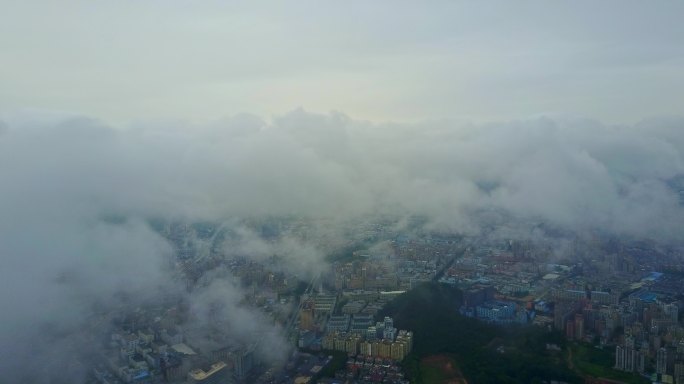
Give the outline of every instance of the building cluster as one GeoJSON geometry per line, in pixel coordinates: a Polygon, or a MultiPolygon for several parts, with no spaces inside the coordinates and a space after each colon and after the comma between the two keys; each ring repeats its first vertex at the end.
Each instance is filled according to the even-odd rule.
{"type": "Polygon", "coordinates": [[[404,291],[381,292],[377,291],[360,291],[344,291],[340,293],[339,315],[332,314],[334,305],[326,306],[316,305],[316,302],[323,300],[336,300],[336,296],[322,295],[317,295],[305,301],[300,311],[300,320],[299,329],[321,333],[333,331],[346,331],[350,328],[354,330],[364,330],[369,326],[374,324],[374,318],[387,302],[404,291]]]}
{"type": "Polygon", "coordinates": [[[254,354],[255,344],[243,346],[236,345],[204,351],[192,346],[192,341],[187,338],[179,327],[171,326],[165,320],[151,323],[142,322],[137,325],[122,327],[112,333],[107,344],[101,352],[100,362],[94,370],[95,378],[101,383],[136,383],[159,382],[215,383],[240,382],[245,380],[256,363],[254,354]]]}
{"type": "Polygon", "coordinates": [[[517,324],[526,324],[534,319],[535,312],[516,302],[497,299],[496,291],[494,287],[486,285],[476,285],[464,292],[464,303],[459,310],[462,315],[479,319],[486,322],[500,325],[517,324]]]}
{"type": "Polygon", "coordinates": [[[535,291],[541,279],[540,277],[546,273],[546,266],[545,261],[550,251],[544,248],[538,249],[529,244],[511,241],[492,243],[480,240],[466,249],[462,257],[456,260],[440,279],[441,282],[458,286],[463,289],[468,289],[471,285],[485,284],[493,286],[500,295],[522,298],[535,291]]]}
{"type": "MultiPolygon", "coordinates": [[[[376,246],[359,250],[337,262],[301,295],[301,278],[278,267],[277,255],[260,263],[238,256],[225,257],[219,229],[208,225],[167,224],[158,230],[173,244],[178,257],[176,264],[179,276],[191,288],[206,271],[222,266],[238,279],[247,292],[242,303],[261,310],[275,324],[284,327],[300,349],[343,351],[350,357],[345,369],[336,374],[336,381],[406,383],[398,363],[411,352],[414,340],[412,331],[395,329],[392,318],[376,319],[383,307],[393,298],[423,282],[436,280],[459,287],[463,292],[462,314],[495,324],[535,324],[563,332],[567,339],[592,343],[615,352],[614,369],[640,374],[655,374],[660,382],[684,384],[684,329],[681,321],[684,275],[679,250],[657,247],[652,243],[622,241],[595,234],[583,239],[566,237],[561,248],[552,241],[516,241],[482,237],[464,239],[457,236],[395,233],[389,224],[363,223],[351,227],[352,238],[374,241],[376,246]]],[[[258,370],[254,344],[244,345],[222,338],[219,332],[184,328],[182,312],[176,304],[138,315],[135,321],[120,321],[110,336],[94,372],[101,383],[184,382],[194,383],[257,382],[292,383],[295,377],[321,381],[319,373],[331,359],[297,352],[283,369],[258,370]]],[[[266,238],[276,237],[280,230],[305,238],[313,223],[298,219],[291,222],[273,223],[260,228],[266,238]]],[[[336,240],[321,237],[323,243],[336,240]]]]}
{"type": "Polygon", "coordinates": [[[638,282],[629,285],[634,289],[626,291],[621,295],[604,291],[586,290],[560,290],[553,293],[554,300],[553,323],[555,328],[564,332],[567,339],[595,343],[602,347],[614,345],[614,369],[641,374],[655,374],[659,381],[679,384],[684,382],[684,327],[680,319],[682,302],[667,291],[659,288],[661,279],[668,280],[667,276],[659,273],[649,273],[638,282]]]}
{"type": "Polygon", "coordinates": [[[456,285],[464,291],[462,314],[496,324],[531,323],[561,331],[567,339],[596,344],[597,347],[614,350],[614,369],[647,376],[655,381],[679,384],[684,382],[684,329],[681,319],[684,289],[684,274],[676,266],[682,255],[676,250],[658,247],[646,242],[625,242],[596,235],[585,241],[576,240],[565,245],[561,258],[559,252],[543,245],[520,242],[474,240],[462,257],[456,260],[440,279],[443,283],[456,285]]]}
{"type": "Polygon", "coordinates": [[[322,340],[322,349],[343,351],[352,356],[361,355],[401,361],[411,351],[413,344],[413,333],[405,330],[398,330],[394,327],[392,318],[386,317],[380,322],[372,324],[372,318],[362,317],[349,319],[349,315],[343,315],[335,319],[335,324],[329,328],[322,340]]]}
{"type": "Polygon", "coordinates": [[[454,236],[438,236],[427,234],[423,236],[410,236],[402,234],[397,234],[389,240],[383,241],[371,249],[354,251],[354,261],[334,263],[332,271],[335,291],[350,290],[402,291],[411,289],[421,283],[431,281],[447,266],[451,263],[460,252],[462,244],[461,238],[454,236]]]}
{"type": "Polygon", "coordinates": [[[380,290],[389,291],[410,289],[423,282],[431,281],[435,276],[440,265],[433,260],[424,260],[376,259],[370,258],[366,260],[358,260],[351,262],[334,264],[334,286],[336,290],[380,290]]]}
{"type": "Polygon", "coordinates": [[[313,333],[320,332],[324,329],[326,320],[332,315],[337,303],[337,295],[325,294],[320,293],[309,297],[304,295],[301,299],[301,305],[299,311],[299,329],[302,331],[308,331],[313,333]]]}
{"type": "Polygon", "coordinates": [[[361,384],[372,383],[401,384],[409,384],[397,361],[380,357],[366,356],[359,355],[350,357],[346,363],[345,370],[337,372],[335,375],[336,380],[322,380],[318,383],[331,383],[343,380],[347,382],[353,382],[361,384]]]}
{"type": "MultiPolygon", "coordinates": [[[[316,382],[320,376],[321,370],[331,362],[333,358],[332,356],[325,354],[312,354],[299,351],[295,351],[287,365],[286,370],[292,375],[288,375],[294,379],[292,380],[281,380],[280,382],[290,383],[290,382],[303,384],[316,382]]],[[[266,380],[265,382],[274,382],[266,380]]]]}
{"type": "MultiPolygon", "coordinates": [[[[219,319],[209,318],[209,324],[196,323],[190,310],[191,304],[187,300],[170,294],[149,306],[135,309],[123,308],[108,315],[115,328],[109,328],[107,341],[95,359],[93,374],[95,381],[103,383],[209,383],[254,382],[264,364],[257,358],[256,347],[266,335],[255,334],[249,343],[238,341],[228,335],[230,329],[222,325],[219,319]]],[[[190,290],[205,270],[221,268],[227,271],[241,283],[246,293],[242,303],[260,311],[275,324],[285,324],[292,312],[290,303],[299,281],[294,275],[273,269],[274,263],[255,262],[242,257],[224,257],[211,241],[213,233],[203,226],[169,225],[161,232],[170,240],[176,251],[176,265],[177,278],[185,283],[190,290]]]]}
{"type": "Polygon", "coordinates": [[[399,280],[396,272],[394,271],[393,264],[383,259],[379,260],[370,259],[343,263],[337,263],[333,265],[334,277],[334,285],[336,290],[351,289],[388,290],[396,290],[399,286],[399,280]]]}
{"type": "Polygon", "coordinates": [[[643,373],[654,372],[663,382],[684,383],[684,327],[679,320],[680,309],[679,304],[669,301],[666,296],[640,290],[629,296],[629,300],[617,313],[616,319],[624,330],[623,335],[619,336],[615,350],[615,368],[623,371],[643,373]]]}

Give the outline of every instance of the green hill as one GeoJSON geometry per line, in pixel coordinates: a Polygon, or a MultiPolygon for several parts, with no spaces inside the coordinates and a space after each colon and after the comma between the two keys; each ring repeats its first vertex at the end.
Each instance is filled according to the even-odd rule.
{"type": "Polygon", "coordinates": [[[404,365],[413,382],[422,383],[426,377],[433,377],[432,372],[425,372],[425,365],[421,365],[421,359],[436,355],[445,355],[453,359],[469,383],[533,383],[554,380],[565,381],[571,383],[581,382],[580,378],[567,368],[562,351],[550,352],[546,350],[546,343],[554,343],[565,348],[562,335],[533,327],[515,327],[505,328],[497,327],[459,315],[458,310],[462,302],[462,293],[457,289],[440,283],[426,283],[398,297],[387,305],[379,316],[393,316],[396,328],[412,330],[414,334],[414,347],[412,353],[404,361],[404,365]]]}

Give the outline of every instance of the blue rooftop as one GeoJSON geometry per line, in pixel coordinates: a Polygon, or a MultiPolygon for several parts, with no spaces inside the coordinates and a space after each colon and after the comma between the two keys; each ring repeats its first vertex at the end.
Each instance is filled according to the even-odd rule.
{"type": "Polygon", "coordinates": [[[632,294],[631,297],[637,298],[638,299],[644,302],[655,302],[657,298],[657,294],[653,293],[654,292],[645,291],[641,290],[632,294]]]}
{"type": "Polygon", "coordinates": [[[642,277],[642,281],[656,281],[660,279],[663,275],[663,273],[657,272],[652,272],[643,278],[642,277]]]}

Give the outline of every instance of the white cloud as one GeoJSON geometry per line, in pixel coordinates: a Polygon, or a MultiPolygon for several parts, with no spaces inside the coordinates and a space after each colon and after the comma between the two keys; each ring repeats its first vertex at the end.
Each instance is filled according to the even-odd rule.
{"type": "MultiPolygon", "coordinates": [[[[3,361],[18,367],[27,355],[48,351],[13,347],[37,336],[35,331],[47,326],[68,333],[79,327],[92,304],[109,303],[119,291],[154,296],[159,288],[170,285],[165,266],[172,248],[144,223],[151,217],[185,221],[290,216],[326,219],[316,231],[336,244],[342,244],[339,223],[379,214],[424,216],[430,229],[476,233],[483,221],[524,220],[576,231],[597,229],[619,235],[682,245],[680,230],[684,216],[677,189],[672,187],[671,179],[684,174],[682,119],[650,119],[633,126],[608,126],[596,121],[546,118],[479,125],[443,121],[408,124],[375,124],[355,120],[339,113],[323,115],[297,110],[268,122],[247,114],[205,124],[140,122],[116,129],[91,118],[36,113],[6,114],[0,141],[0,213],[0,253],[4,259],[0,279],[7,288],[0,295],[3,310],[0,331],[3,361]],[[107,220],[108,216],[126,218],[120,225],[107,220]]],[[[277,253],[292,270],[319,271],[325,267],[322,257],[329,249],[289,234],[277,240],[265,240],[243,228],[231,252],[262,260],[277,253]]],[[[231,291],[231,285],[224,282],[208,283],[219,292],[231,291]]],[[[243,308],[238,312],[258,324],[259,315],[243,308]]],[[[219,293],[209,290],[196,293],[212,302],[219,293]]],[[[236,298],[222,303],[229,308],[236,305],[236,298]]],[[[238,329],[240,321],[228,319],[238,329]]]]}

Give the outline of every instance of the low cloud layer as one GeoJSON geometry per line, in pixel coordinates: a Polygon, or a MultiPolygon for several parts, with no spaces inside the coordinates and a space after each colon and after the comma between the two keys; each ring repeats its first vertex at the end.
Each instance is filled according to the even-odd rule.
{"type": "MultiPolygon", "coordinates": [[[[681,229],[684,219],[679,191],[684,189],[684,119],[651,119],[632,126],[608,126],[594,120],[545,118],[481,125],[437,121],[412,124],[374,124],[352,119],[340,113],[320,115],[297,110],[269,121],[248,114],[206,124],[144,122],[116,128],[88,117],[19,113],[0,116],[0,254],[2,258],[0,303],[4,309],[0,315],[0,372],[26,369],[30,356],[49,357],[34,341],[47,325],[56,332],[72,333],[82,325],[89,308],[97,304],[114,305],[116,294],[152,295],[170,285],[169,259],[173,258],[171,245],[146,224],[149,218],[179,221],[209,220],[219,222],[241,218],[288,217],[323,219],[330,225],[311,229],[340,243],[334,225],[370,215],[423,216],[429,229],[476,234],[492,217],[538,222],[573,231],[594,230],[682,245],[681,229]]],[[[294,269],[322,265],[324,250],[318,243],[291,236],[269,243],[243,227],[230,250],[234,253],[263,260],[276,252],[294,269]]],[[[196,292],[197,302],[212,301],[220,291],[228,306],[237,306],[236,286],[219,280],[196,292]]],[[[255,314],[236,312],[251,320],[255,314]]]]}
{"type": "Polygon", "coordinates": [[[681,209],[672,181],[684,173],[682,119],[649,120],[634,126],[606,126],[596,121],[571,119],[541,119],[484,125],[452,124],[448,122],[429,122],[412,125],[387,124],[377,125],[353,120],[342,114],[318,115],[298,110],[269,122],[246,115],[202,125],[175,123],[142,123],[115,129],[93,119],[74,117],[53,119],[28,116],[8,117],[0,141],[2,147],[3,207],[18,218],[35,215],[61,217],[59,210],[68,207],[71,216],[112,214],[145,218],[150,216],[220,220],[227,217],[283,216],[344,218],[376,213],[425,215],[447,226],[470,225],[467,213],[482,209],[500,209],[520,217],[534,217],[571,228],[590,226],[638,235],[674,235],[666,229],[676,223],[681,209]],[[652,222],[646,234],[643,220],[652,222]]]}

